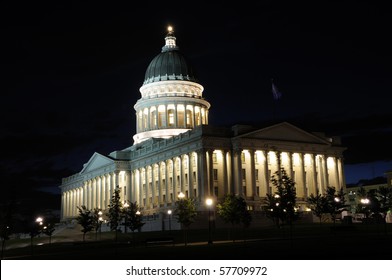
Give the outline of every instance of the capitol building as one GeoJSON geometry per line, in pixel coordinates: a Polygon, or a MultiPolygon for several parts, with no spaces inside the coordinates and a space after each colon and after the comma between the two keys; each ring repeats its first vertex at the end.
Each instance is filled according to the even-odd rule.
{"type": "Polygon", "coordinates": [[[208,123],[210,106],[207,96],[203,96],[203,86],[196,77],[191,66],[177,45],[173,30],[169,28],[162,51],[152,59],[145,72],[145,78],[140,88],[141,96],[134,106],[136,117],[136,133],[133,137],[133,144],[125,149],[116,151],[106,155],[95,152],[78,173],[62,179],[61,188],[61,221],[73,220],[78,214],[77,206],[85,205],[88,209],[99,208],[103,210],[107,209],[116,186],[120,188],[121,201],[137,202],[145,215],[150,215],[161,220],[168,209],[172,209],[180,193],[187,197],[197,199],[200,212],[205,209],[204,199],[211,197],[219,201],[225,194],[233,193],[244,197],[250,210],[261,211],[266,195],[275,191],[270,179],[281,165],[296,184],[298,207],[303,210],[306,208],[306,199],[310,194],[323,193],[328,185],[339,189],[345,186],[343,163],[343,150],[339,137],[328,137],[322,133],[308,132],[287,122],[283,122],[262,128],[244,124],[240,124],[229,127],[216,127],[208,123]]]}

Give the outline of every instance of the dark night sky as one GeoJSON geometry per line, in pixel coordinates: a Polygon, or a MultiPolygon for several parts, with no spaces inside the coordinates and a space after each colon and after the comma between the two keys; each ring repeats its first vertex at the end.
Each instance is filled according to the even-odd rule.
{"type": "Polygon", "coordinates": [[[95,151],[105,154],[131,146],[136,124],[133,106],[140,97],[139,89],[143,82],[145,71],[149,63],[162,49],[167,25],[173,25],[178,45],[195,69],[204,90],[204,97],[211,103],[210,124],[219,125],[242,123],[264,124],[272,119],[289,121],[305,129],[341,136],[346,149],[345,156],[347,184],[381,175],[392,167],[391,66],[392,62],[390,32],[392,16],[386,5],[371,1],[314,1],[309,3],[294,1],[290,4],[278,1],[235,1],[231,4],[216,1],[205,4],[201,1],[187,2],[165,1],[120,4],[109,1],[104,2],[54,1],[46,3],[9,1],[1,6],[1,23],[2,50],[1,67],[2,87],[0,176],[6,200],[25,189],[29,195],[32,190],[43,189],[57,192],[62,178],[79,171],[95,151]],[[283,94],[283,98],[274,104],[271,92],[271,77],[283,94]]]}

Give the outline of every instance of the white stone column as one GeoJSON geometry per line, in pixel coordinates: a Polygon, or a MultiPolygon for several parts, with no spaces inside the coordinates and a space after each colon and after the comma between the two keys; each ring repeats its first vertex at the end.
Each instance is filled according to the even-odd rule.
{"type": "Polygon", "coordinates": [[[164,187],[162,183],[162,162],[159,162],[157,163],[158,167],[158,185],[158,204],[159,208],[162,204],[164,204],[162,197],[163,193],[163,187],[164,187]]]}
{"type": "Polygon", "coordinates": [[[192,181],[193,173],[191,161],[191,153],[188,153],[187,156],[187,163],[188,177],[186,182],[185,183],[188,187],[187,186],[189,196],[190,198],[194,197],[193,190],[193,179],[192,181]]]}
{"type": "Polygon", "coordinates": [[[192,111],[193,123],[193,127],[196,127],[197,123],[196,125],[196,119],[195,114],[196,116],[195,110],[195,106],[192,106],[192,111]]]}
{"type": "Polygon", "coordinates": [[[129,170],[126,170],[124,174],[125,180],[124,184],[126,189],[126,191],[124,193],[124,201],[127,201],[132,202],[131,197],[131,174],[129,170]]]}
{"type": "Polygon", "coordinates": [[[166,160],[165,163],[165,190],[166,194],[165,195],[165,199],[164,204],[165,202],[165,207],[166,207],[169,201],[170,196],[169,187],[169,170],[170,160],[166,160]]]}
{"type": "Polygon", "coordinates": [[[301,180],[303,190],[304,198],[306,199],[308,196],[308,192],[306,179],[305,168],[304,155],[303,153],[299,153],[300,166],[301,180]]]}
{"type": "Polygon", "coordinates": [[[139,186],[138,186],[140,198],[140,203],[141,207],[146,208],[146,202],[143,198],[145,197],[145,191],[143,187],[143,179],[142,168],[140,168],[138,169],[139,173],[139,177],[138,175],[139,181],[139,186]]]}
{"type": "Polygon", "coordinates": [[[264,189],[263,196],[267,194],[271,194],[269,183],[270,178],[269,177],[268,160],[268,151],[264,150],[263,149],[264,163],[263,165],[264,169],[264,177],[263,175],[264,183],[263,181],[264,189]]]}
{"type": "Polygon", "coordinates": [[[227,150],[222,150],[222,160],[223,178],[223,195],[229,194],[230,192],[230,188],[228,182],[229,182],[228,177],[228,173],[227,156],[227,150]]]}
{"type": "Polygon", "coordinates": [[[325,187],[330,186],[329,176],[329,172],[327,164],[327,157],[325,154],[323,157],[324,162],[325,178],[325,187]]]}
{"type": "Polygon", "coordinates": [[[173,198],[171,202],[173,203],[174,202],[177,200],[177,192],[176,175],[176,158],[172,158],[171,160],[172,166],[172,170],[171,174],[172,178],[172,186],[171,184],[172,192],[172,198],[173,198]]]}
{"type": "Polygon", "coordinates": [[[151,179],[152,197],[152,203],[153,209],[155,204],[158,208],[159,207],[159,203],[158,199],[156,202],[156,187],[155,173],[155,169],[156,165],[154,164],[152,164],[151,167],[151,179]]]}
{"type": "Polygon", "coordinates": [[[343,159],[339,158],[337,160],[338,163],[339,177],[340,188],[347,186],[346,185],[344,174],[344,168],[343,159]]]}
{"type": "MultiPolygon", "coordinates": [[[[185,182],[185,167],[186,161],[183,159],[187,156],[185,154],[180,156],[180,191],[186,195],[187,194],[188,196],[186,197],[189,197],[189,190],[187,193],[186,186],[187,182],[185,182]]],[[[185,109],[185,113],[186,115],[186,111],[185,109]]]]}
{"type": "Polygon", "coordinates": [[[214,187],[213,168],[213,152],[212,150],[208,150],[207,149],[206,154],[208,158],[208,172],[207,177],[208,175],[208,191],[207,195],[211,197],[211,196],[215,196],[214,187]]]}
{"type": "Polygon", "coordinates": [[[160,106],[156,106],[155,115],[155,124],[154,128],[157,129],[159,128],[159,124],[158,119],[159,114],[158,107],[160,106]]]}
{"type": "Polygon", "coordinates": [[[198,164],[197,173],[197,185],[199,201],[202,201],[208,193],[208,187],[207,164],[206,155],[203,149],[201,149],[197,151],[197,166],[198,164]]]}
{"type": "Polygon", "coordinates": [[[149,184],[148,175],[148,166],[145,166],[144,169],[144,174],[145,186],[146,208],[149,209],[151,208],[150,199],[149,200],[150,196],[149,184]]]}
{"type": "Polygon", "coordinates": [[[252,149],[249,150],[250,156],[250,163],[251,187],[252,192],[251,197],[252,195],[253,199],[258,196],[257,193],[256,187],[255,164],[255,151],[252,149]]]}
{"type": "Polygon", "coordinates": [[[135,170],[133,170],[129,172],[130,176],[129,180],[130,182],[130,187],[129,191],[131,196],[129,199],[131,202],[135,202],[139,205],[140,205],[139,200],[136,194],[136,190],[135,175],[135,170]]]}
{"type": "Polygon", "coordinates": [[[174,127],[178,128],[178,104],[175,104],[174,107],[174,127]]]}
{"type": "Polygon", "coordinates": [[[293,180],[295,179],[294,176],[293,162],[292,157],[293,157],[293,153],[291,152],[287,152],[288,160],[288,166],[289,168],[288,173],[291,179],[293,180]]]}
{"type": "Polygon", "coordinates": [[[312,193],[314,193],[316,195],[320,193],[318,186],[317,173],[316,160],[316,156],[314,153],[312,156],[312,166],[313,180],[312,193]]]}

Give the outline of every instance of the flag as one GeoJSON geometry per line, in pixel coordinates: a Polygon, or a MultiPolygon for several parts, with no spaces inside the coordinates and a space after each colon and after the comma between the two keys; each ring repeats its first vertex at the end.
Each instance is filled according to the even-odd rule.
{"type": "Polygon", "coordinates": [[[273,82],[272,83],[272,91],[273,97],[276,101],[277,100],[281,99],[282,95],[282,94],[277,88],[273,82]]]}

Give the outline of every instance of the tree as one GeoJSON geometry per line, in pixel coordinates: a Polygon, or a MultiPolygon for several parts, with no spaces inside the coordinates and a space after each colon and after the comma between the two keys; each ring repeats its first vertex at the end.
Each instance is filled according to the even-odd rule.
{"type": "Polygon", "coordinates": [[[296,210],[296,192],[295,183],[287,174],[284,168],[281,168],[280,171],[275,172],[271,179],[272,184],[274,185],[276,190],[274,194],[268,194],[265,201],[267,204],[267,216],[273,219],[278,227],[280,227],[280,224],[288,223],[291,227],[293,221],[298,218],[298,214],[296,210]]]}
{"type": "Polygon", "coordinates": [[[51,238],[55,230],[55,226],[53,222],[48,223],[43,227],[42,232],[49,237],[49,244],[51,244],[51,238]]]}
{"type": "Polygon", "coordinates": [[[98,232],[101,228],[103,220],[102,217],[103,214],[102,209],[98,208],[94,208],[92,212],[93,218],[93,224],[95,232],[95,238],[97,241],[97,236],[98,232]]]}
{"type": "MultiPolygon", "coordinates": [[[[233,194],[226,194],[223,199],[222,203],[217,205],[217,211],[219,215],[225,223],[231,223],[232,229],[233,231],[235,224],[243,223],[244,228],[249,226],[252,218],[248,209],[246,202],[243,197],[237,196],[233,194]]],[[[234,234],[233,235],[233,242],[235,241],[234,234]]]]}
{"type": "Polygon", "coordinates": [[[2,260],[5,248],[6,240],[8,240],[11,233],[11,226],[13,218],[15,213],[15,209],[14,202],[11,202],[1,208],[0,217],[0,237],[2,241],[1,258],[2,260]]]}
{"type": "Polygon", "coordinates": [[[380,207],[381,211],[382,212],[385,219],[386,219],[387,213],[392,210],[392,188],[390,187],[380,187],[377,192],[377,197],[380,203],[380,207]]]}
{"type": "Polygon", "coordinates": [[[177,219],[177,220],[182,226],[184,234],[184,238],[185,246],[187,245],[187,232],[189,228],[189,227],[194,221],[197,215],[196,207],[196,203],[194,199],[192,198],[183,198],[176,201],[175,206],[174,214],[176,215],[177,219]]]}
{"type": "Polygon", "coordinates": [[[357,200],[356,213],[360,213],[365,215],[366,219],[367,218],[371,215],[372,210],[371,209],[370,199],[368,198],[369,194],[362,186],[357,190],[356,195],[357,193],[357,200]]]}
{"type": "Polygon", "coordinates": [[[79,213],[79,214],[76,219],[77,219],[78,225],[79,223],[82,227],[83,237],[83,243],[85,240],[85,234],[93,230],[94,228],[93,214],[92,214],[91,210],[87,209],[87,207],[83,205],[81,207],[77,206],[79,213]]]}
{"type": "Polygon", "coordinates": [[[329,186],[327,186],[325,194],[326,204],[326,213],[330,214],[332,221],[333,219],[334,226],[336,222],[336,217],[344,211],[346,210],[347,204],[346,206],[345,194],[342,187],[338,190],[340,191],[336,191],[335,187],[329,186]]]}
{"type": "Polygon", "coordinates": [[[387,220],[386,222],[388,212],[392,210],[392,188],[390,187],[380,187],[377,192],[376,196],[380,204],[380,213],[384,214],[383,215],[384,221],[384,230],[386,234],[387,232],[387,220]]]}
{"type": "Polygon", "coordinates": [[[129,206],[123,208],[124,223],[125,227],[129,227],[132,232],[132,237],[134,245],[135,243],[135,236],[134,234],[135,230],[138,230],[146,223],[142,222],[142,214],[137,203],[138,202],[127,202],[129,206]]]}
{"type": "Polygon", "coordinates": [[[312,194],[308,197],[307,201],[311,210],[315,216],[316,215],[319,218],[320,226],[322,221],[322,216],[325,212],[326,214],[326,199],[324,195],[318,194],[316,195],[312,194]]]}
{"type": "Polygon", "coordinates": [[[120,199],[120,188],[117,186],[115,189],[111,199],[110,204],[108,207],[108,218],[111,231],[115,231],[115,240],[117,243],[118,237],[118,227],[120,224],[122,217],[122,207],[120,199]]]}

